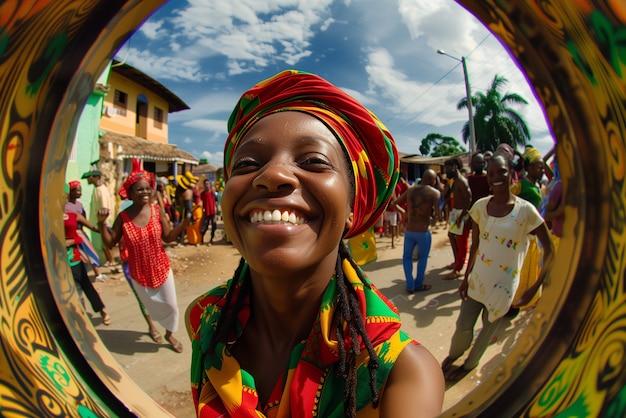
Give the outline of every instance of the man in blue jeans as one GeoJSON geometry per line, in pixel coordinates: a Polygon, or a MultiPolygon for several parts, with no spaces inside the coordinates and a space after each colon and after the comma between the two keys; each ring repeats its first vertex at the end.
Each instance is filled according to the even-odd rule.
{"type": "Polygon", "coordinates": [[[432,286],[423,283],[432,241],[430,226],[441,218],[439,204],[440,192],[436,187],[436,173],[428,168],[423,174],[421,184],[412,186],[394,201],[394,205],[402,203],[406,201],[407,205],[406,216],[406,229],[404,237],[403,265],[406,281],[406,287],[409,294],[419,291],[429,290],[432,286]],[[417,265],[417,275],[413,279],[413,264],[412,255],[416,245],[419,253],[417,265]]]}

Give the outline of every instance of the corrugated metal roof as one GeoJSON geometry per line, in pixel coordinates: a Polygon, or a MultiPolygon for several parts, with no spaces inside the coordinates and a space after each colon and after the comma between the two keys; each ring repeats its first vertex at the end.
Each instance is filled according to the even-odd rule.
{"type": "Polygon", "coordinates": [[[178,161],[183,163],[198,164],[199,160],[189,153],[179,149],[174,145],[154,142],[138,137],[121,134],[106,130],[103,130],[104,133],[99,140],[101,144],[111,143],[120,145],[121,149],[117,154],[117,157],[130,158],[135,158],[150,161],[161,161],[174,162],[178,161]]]}

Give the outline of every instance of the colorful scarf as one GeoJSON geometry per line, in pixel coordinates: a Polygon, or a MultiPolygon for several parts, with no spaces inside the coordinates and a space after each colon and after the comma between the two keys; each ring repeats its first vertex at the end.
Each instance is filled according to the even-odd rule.
{"type": "Polygon", "coordinates": [[[353,98],[338,88],[316,75],[295,70],[286,70],[258,84],[242,95],[228,121],[228,129],[229,135],[225,145],[224,156],[225,181],[230,175],[232,157],[241,139],[252,125],[262,118],[278,111],[300,111],[311,115],[322,121],[333,132],[349,155],[355,180],[354,223],[345,238],[361,234],[374,225],[384,210],[397,182],[399,161],[396,147],[393,138],[381,121],[372,113],[353,98]]]}
{"type": "MultiPolygon", "coordinates": [[[[189,311],[189,324],[191,332],[192,348],[191,378],[193,395],[198,417],[266,417],[270,418],[287,417],[343,417],[343,380],[335,375],[335,365],[339,361],[338,343],[332,330],[337,294],[336,280],[334,276],[325,291],[317,318],[307,339],[293,349],[287,370],[277,383],[266,405],[260,406],[253,377],[241,368],[229,351],[229,346],[222,341],[218,342],[214,355],[208,353],[221,312],[227,296],[228,284],[218,287],[197,300],[189,311]]],[[[400,319],[398,311],[370,282],[365,286],[348,260],[343,260],[342,264],[344,275],[356,293],[365,323],[365,328],[379,359],[380,366],[377,371],[377,389],[380,393],[394,364],[404,347],[414,341],[400,330],[400,319]]],[[[372,408],[369,384],[368,353],[361,341],[361,353],[357,357],[357,409],[359,417],[377,416],[380,410],[372,408]]],[[[248,298],[238,315],[237,334],[229,337],[229,341],[235,341],[242,333],[251,312],[248,298]]],[[[248,266],[245,264],[232,297],[235,301],[248,266]]],[[[345,346],[350,348],[350,340],[347,336],[345,346]]]]}
{"type": "Polygon", "coordinates": [[[130,199],[130,190],[134,184],[141,180],[146,180],[149,184],[151,189],[154,190],[156,187],[156,183],[155,178],[153,173],[146,171],[141,169],[139,160],[133,158],[132,163],[133,167],[132,171],[127,178],[118,192],[119,196],[123,199],[130,199]]]}

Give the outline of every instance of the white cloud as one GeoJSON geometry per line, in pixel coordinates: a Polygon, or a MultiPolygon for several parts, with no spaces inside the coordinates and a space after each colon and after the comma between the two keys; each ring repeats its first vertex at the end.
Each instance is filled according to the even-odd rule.
{"type": "Polygon", "coordinates": [[[141,33],[149,39],[153,40],[157,39],[166,34],[166,31],[162,30],[163,21],[146,21],[140,28],[141,33]]]}
{"type": "Polygon", "coordinates": [[[208,78],[208,76],[202,74],[201,67],[197,62],[191,61],[174,56],[167,56],[159,55],[147,50],[141,50],[131,47],[122,50],[118,53],[118,57],[134,67],[142,71],[151,77],[162,82],[164,80],[199,82],[208,78]]]}
{"type": "Polygon", "coordinates": [[[224,134],[223,138],[226,138],[227,134],[227,127],[225,121],[221,119],[217,120],[213,119],[196,119],[187,121],[182,124],[183,126],[193,128],[204,131],[213,132],[220,132],[224,134]]]}
{"type": "Polygon", "coordinates": [[[223,165],[223,152],[214,152],[204,151],[200,153],[200,158],[205,158],[209,163],[217,166],[218,167],[222,167],[223,165]]]}

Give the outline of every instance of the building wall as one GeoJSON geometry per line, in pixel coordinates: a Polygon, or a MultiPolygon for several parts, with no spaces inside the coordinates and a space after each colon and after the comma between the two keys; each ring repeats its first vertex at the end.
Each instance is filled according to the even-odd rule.
{"type": "Polygon", "coordinates": [[[168,143],[168,129],[167,120],[169,107],[167,101],[157,95],[139,84],[117,73],[112,69],[108,83],[111,87],[109,92],[104,101],[105,108],[100,123],[100,128],[128,135],[139,136],[152,141],[162,143],[168,143]],[[147,122],[145,135],[141,134],[137,135],[136,128],[136,124],[137,114],[136,113],[138,98],[142,94],[147,100],[147,122]],[[126,93],[126,104],[125,115],[121,105],[115,104],[116,90],[126,93]],[[159,108],[162,112],[162,120],[160,128],[155,126],[155,108],[159,108]],[[108,111],[113,108],[117,111],[108,111]]]}

